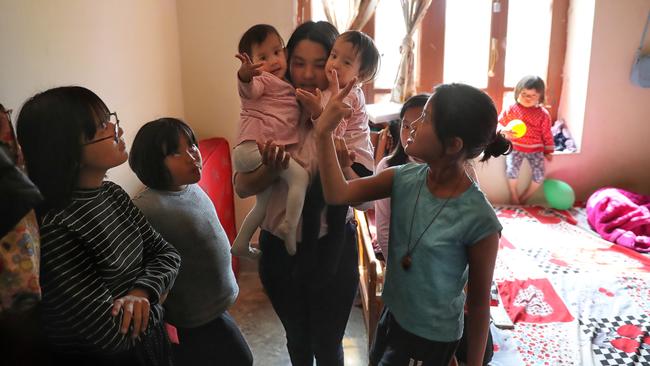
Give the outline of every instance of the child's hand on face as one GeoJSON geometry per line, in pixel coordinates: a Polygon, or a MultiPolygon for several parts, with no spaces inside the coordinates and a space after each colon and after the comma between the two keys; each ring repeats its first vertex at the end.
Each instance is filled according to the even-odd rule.
{"type": "Polygon", "coordinates": [[[253,63],[248,54],[244,53],[240,54],[237,54],[234,56],[242,62],[242,63],[238,71],[238,76],[241,81],[247,83],[251,81],[253,77],[261,75],[262,71],[258,70],[263,66],[263,63],[253,63]]]}
{"type": "Polygon", "coordinates": [[[347,96],[356,82],[356,77],[352,80],[341,90],[339,90],[338,78],[336,76],[336,71],[333,69],[333,79],[330,85],[332,92],[332,96],[328,102],[319,119],[319,122],[316,127],[317,129],[317,133],[331,133],[338,125],[343,118],[347,118],[351,116],[352,112],[352,107],[343,101],[347,96]]]}
{"type": "Polygon", "coordinates": [[[322,113],[323,109],[321,105],[322,97],[321,91],[317,87],[315,94],[303,89],[296,89],[296,96],[301,105],[309,112],[312,120],[318,119],[322,113]]]}

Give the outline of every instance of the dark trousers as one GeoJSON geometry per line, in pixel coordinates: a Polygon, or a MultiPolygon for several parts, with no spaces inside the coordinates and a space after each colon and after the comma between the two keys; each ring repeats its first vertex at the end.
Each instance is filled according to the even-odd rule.
{"type": "MultiPolygon", "coordinates": [[[[354,299],[357,293],[359,277],[358,268],[358,258],[356,242],[356,227],[354,223],[346,223],[344,241],[337,266],[333,273],[327,270],[318,271],[319,263],[324,263],[329,253],[329,234],[317,241],[316,270],[312,272],[315,278],[306,279],[297,271],[296,262],[299,255],[289,257],[282,240],[265,231],[260,233],[260,243],[262,254],[259,265],[260,280],[286,332],[287,346],[293,366],[313,365],[314,357],[318,366],[338,366],[344,364],[342,341],[354,299]]],[[[327,268],[331,269],[330,265],[326,263],[327,268]]]]}
{"type": "Polygon", "coordinates": [[[175,366],[229,365],[236,366],[249,366],[253,364],[253,357],[250,349],[233,318],[225,311],[221,316],[204,325],[194,328],[176,327],[180,344],[172,346],[175,366]]]}
{"type": "Polygon", "coordinates": [[[370,355],[370,365],[375,366],[406,366],[410,365],[435,366],[447,366],[455,352],[459,341],[447,342],[439,342],[426,339],[409,332],[401,327],[394,318],[386,306],[384,308],[380,318],[372,345],[370,355]]]}

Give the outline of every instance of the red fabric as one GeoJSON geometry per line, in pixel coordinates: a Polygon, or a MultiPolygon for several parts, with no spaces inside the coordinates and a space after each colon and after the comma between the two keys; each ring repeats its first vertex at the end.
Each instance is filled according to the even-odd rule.
{"type": "MultiPolygon", "coordinates": [[[[198,185],[207,193],[214,205],[220,221],[232,245],[237,233],[236,229],[235,212],[232,179],[232,171],[229,142],[222,138],[211,138],[199,141],[199,147],[203,160],[203,168],[202,177],[198,185]]],[[[233,272],[238,276],[239,264],[238,258],[232,257],[233,272]]]]}
{"type": "Polygon", "coordinates": [[[532,323],[567,322],[573,321],[573,317],[569,312],[563,301],[556,293],[548,279],[534,279],[506,281],[498,283],[498,291],[502,299],[504,307],[513,323],[523,322],[532,323]]]}

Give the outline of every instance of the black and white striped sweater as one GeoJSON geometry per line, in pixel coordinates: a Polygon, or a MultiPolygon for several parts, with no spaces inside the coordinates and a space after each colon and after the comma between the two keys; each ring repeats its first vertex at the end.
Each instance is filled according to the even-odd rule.
{"type": "Polygon", "coordinates": [[[163,308],[158,302],[161,294],[171,288],[180,266],[180,257],[177,251],[170,245],[152,228],[124,190],[113,182],[104,182],[100,188],[76,191],[70,204],[62,210],[52,210],[46,213],[41,222],[41,285],[43,293],[42,303],[44,328],[52,345],[60,352],[105,353],[121,352],[133,347],[134,342],[128,334],[124,335],[119,332],[122,313],[115,317],[111,317],[112,302],[134,288],[144,288],[149,292],[151,305],[149,328],[163,320],[163,308]]]}

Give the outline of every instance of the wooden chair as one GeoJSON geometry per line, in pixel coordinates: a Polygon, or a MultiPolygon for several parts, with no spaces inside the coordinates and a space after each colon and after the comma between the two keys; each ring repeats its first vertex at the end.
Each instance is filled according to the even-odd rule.
{"type": "Polygon", "coordinates": [[[381,297],[383,287],[384,275],[384,268],[382,263],[375,256],[366,215],[363,211],[354,210],[356,219],[358,224],[357,229],[358,238],[357,240],[359,256],[360,290],[362,304],[365,323],[368,335],[368,348],[370,349],[379,317],[383,304],[381,297]]]}

